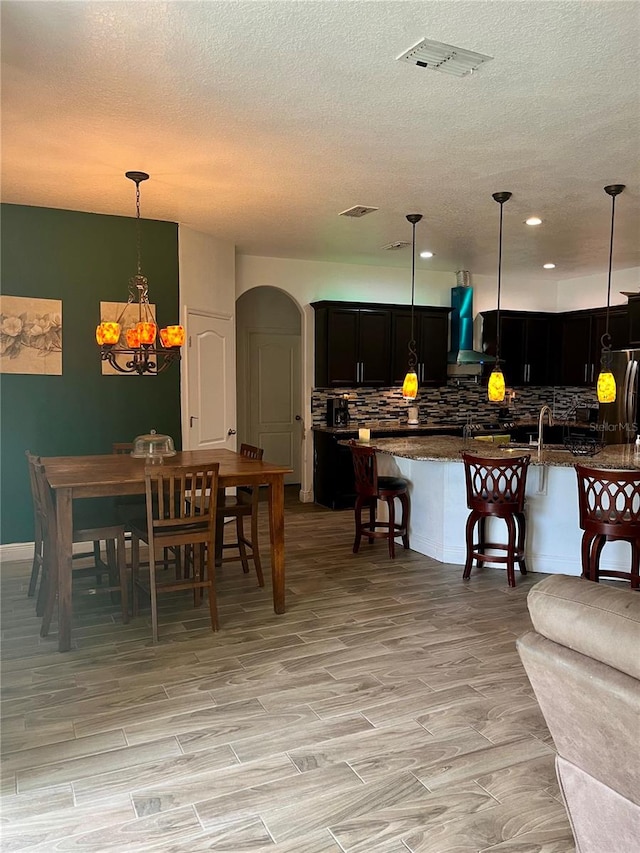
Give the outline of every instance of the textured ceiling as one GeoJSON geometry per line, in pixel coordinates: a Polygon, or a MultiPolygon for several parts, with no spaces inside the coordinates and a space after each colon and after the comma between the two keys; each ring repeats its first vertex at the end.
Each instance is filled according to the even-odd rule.
{"type": "Polygon", "coordinates": [[[611,201],[602,188],[611,182],[628,185],[616,203],[614,269],[640,266],[640,4],[638,0],[545,2],[538,0],[313,1],[223,2],[2,2],[2,201],[113,214],[134,215],[134,186],[123,177],[126,169],[146,170],[152,179],[142,186],[142,216],[179,222],[235,243],[240,253],[393,266],[410,266],[410,249],[384,252],[382,245],[412,237],[405,214],[420,211],[425,218],[417,228],[418,247],[436,253],[419,268],[495,274],[499,209],[490,194],[505,189],[514,194],[504,209],[504,275],[562,279],[607,272],[611,201]],[[424,37],[494,56],[472,76],[459,78],[395,61],[396,57],[424,37]],[[359,203],[380,208],[362,219],[339,218],[338,213],[359,203]],[[533,213],[545,220],[537,229],[522,224],[533,213]],[[540,269],[549,260],[558,266],[550,273],[540,269]]]}

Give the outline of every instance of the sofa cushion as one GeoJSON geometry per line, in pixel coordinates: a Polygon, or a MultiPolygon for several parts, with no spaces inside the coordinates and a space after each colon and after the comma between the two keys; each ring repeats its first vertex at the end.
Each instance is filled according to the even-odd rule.
{"type": "Polygon", "coordinates": [[[640,680],[640,591],[631,591],[628,587],[619,589],[573,576],[552,575],[530,589],[527,600],[529,611],[535,630],[544,637],[612,667],[635,678],[640,680]]]}

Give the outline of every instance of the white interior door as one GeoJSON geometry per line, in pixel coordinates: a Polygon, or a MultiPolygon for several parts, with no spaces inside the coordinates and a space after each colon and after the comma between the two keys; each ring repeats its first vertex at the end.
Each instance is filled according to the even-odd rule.
{"type": "Polygon", "coordinates": [[[304,435],[301,406],[300,369],[301,348],[300,335],[251,332],[249,336],[249,365],[248,422],[251,443],[264,448],[264,460],[292,468],[293,473],[285,477],[285,483],[301,483],[301,443],[304,435]]]}
{"type": "Polygon", "coordinates": [[[185,449],[218,448],[236,449],[235,349],[235,325],[232,317],[189,312],[187,318],[187,382],[188,386],[187,415],[183,431],[185,449]]]}

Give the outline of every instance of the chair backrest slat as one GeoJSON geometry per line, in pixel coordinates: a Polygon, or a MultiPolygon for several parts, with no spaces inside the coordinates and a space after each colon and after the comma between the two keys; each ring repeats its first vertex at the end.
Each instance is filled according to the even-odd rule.
{"type": "Polygon", "coordinates": [[[578,487],[579,521],[581,529],[609,535],[636,538],[640,537],[640,470],[604,470],[581,465],[575,465],[578,487]]]}
{"type": "Polygon", "coordinates": [[[489,506],[498,513],[523,512],[527,471],[530,461],[529,455],[499,459],[480,457],[464,451],[461,455],[464,463],[467,500],[468,508],[486,511],[489,506]]]}
{"type": "Polygon", "coordinates": [[[259,447],[244,443],[241,443],[240,450],[240,455],[244,457],[253,459],[261,461],[263,459],[264,449],[259,447]]]}
{"type": "Polygon", "coordinates": [[[358,445],[353,439],[349,444],[352,455],[354,470],[356,492],[365,497],[372,497],[378,493],[378,480],[376,454],[375,448],[358,445]]]}
{"type": "Polygon", "coordinates": [[[166,534],[172,530],[178,531],[182,528],[193,531],[197,528],[213,530],[217,505],[218,487],[219,463],[205,465],[183,466],[158,465],[145,468],[145,485],[147,504],[147,520],[150,537],[154,532],[166,534]],[[198,493],[208,496],[207,502],[200,502],[192,499],[198,493]]]}

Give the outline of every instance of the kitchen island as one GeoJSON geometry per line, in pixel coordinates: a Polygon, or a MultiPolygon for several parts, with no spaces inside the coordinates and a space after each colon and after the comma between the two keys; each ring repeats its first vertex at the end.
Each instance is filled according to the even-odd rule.
{"type": "MultiPolygon", "coordinates": [[[[407,438],[379,438],[368,443],[378,451],[378,469],[380,474],[406,477],[410,484],[411,508],[410,539],[411,549],[442,562],[463,566],[465,561],[465,525],[468,514],[463,466],[460,454],[462,449],[480,456],[501,459],[514,455],[530,454],[531,460],[527,478],[525,514],[527,519],[526,560],[529,571],[579,575],[581,571],[580,551],[582,532],[579,526],[577,484],[574,466],[580,464],[607,469],[640,469],[640,454],[635,454],[633,445],[609,445],[593,456],[575,456],[567,450],[552,448],[538,451],[537,446],[517,447],[446,436],[407,438]]],[[[627,570],[630,563],[630,546],[623,542],[611,542],[604,547],[601,560],[602,567],[627,570]]],[[[505,541],[504,521],[489,518],[487,532],[493,541],[505,541]]]]}

